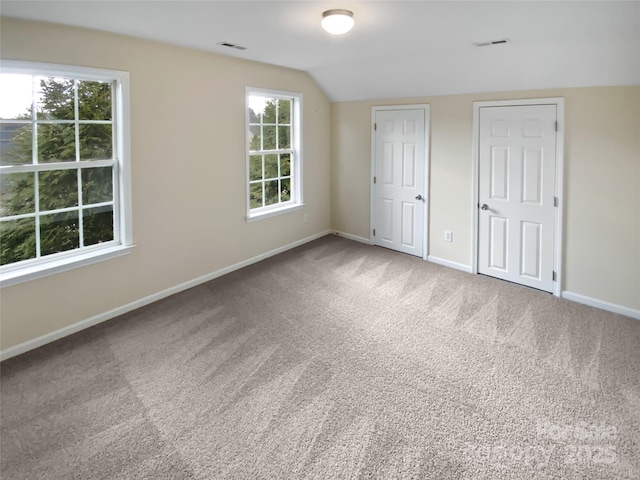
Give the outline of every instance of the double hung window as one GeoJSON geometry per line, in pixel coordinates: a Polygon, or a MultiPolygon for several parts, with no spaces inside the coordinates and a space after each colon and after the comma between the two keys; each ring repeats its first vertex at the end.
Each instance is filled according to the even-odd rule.
{"type": "Polygon", "coordinates": [[[248,196],[247,203],[248,219],[256,218],[282,212],[300,206],[302,202],[300,133],[301,129],[301,106],[302,98],[300,94],[262,90],[247,88],[246,97],[247,126],[248,196]]]}
{"type": "Polygon", "coordinates": [[[121,254],[131,243],[127,117],[128,73],[25,62],[3,61],[0,76],[0,278],[4,285],[35,277],[80,263],[94,262],[99,256],[121,254]]]}

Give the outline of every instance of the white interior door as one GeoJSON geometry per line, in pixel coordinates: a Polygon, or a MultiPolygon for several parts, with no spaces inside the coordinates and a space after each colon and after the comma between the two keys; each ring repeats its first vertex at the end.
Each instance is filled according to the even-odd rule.
{"type": "Polygon", "coordinates": [[[557,105],[528,105],[520,106],[480,107],[479,136],[479,193],[478,272],[484,274],[547,291],[553,292],[554,239],[555,233],[556,143],[557,105]]]}
{"type": "Polygon", "coordinates": [[[400,109],[398,110],[379,110],[375,112],[374,172],[373,197],[374,202],[373,231],[374,244],[422,257],[423,253],[426,202],[425,181],[426,156],[425,151],[425,109],[400,109]]]}

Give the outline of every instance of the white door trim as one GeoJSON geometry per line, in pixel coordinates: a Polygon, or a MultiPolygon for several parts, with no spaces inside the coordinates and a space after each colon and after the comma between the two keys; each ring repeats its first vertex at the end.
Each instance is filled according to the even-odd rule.
{"type": "Polygon", "coordinates": [[[375,133],[375,120],[377,111],[402,110],[423,110],[425,114],[425,129],[424,133],[425,145],[425,189],[424,196],[426,203],[424,210],[423,251],[423,259],[427,260],[428,253],[429,209],[430,201],[429,190],[430,158],[430,138],[429,134],[430,130],[430,104],[411,104],[409,105],[401,105],[373,106],[371,113],[371,161],[370,184],[370,218],[369,239],[371,244],[375,244],[373,236],[373,227],[375,220],[375,201],[374,194],[375,158],[376,142],[375,133]]]}
{"type": "Polygon", "coordinates": [[[562,290],[562,281],[563,209],[563,198],[564,182],[563,178],[564,164],[564,133],[565,129],[564,114],[564,98],[560,97],[548,98],[496,101],[473,102],[473,137],[472,156],[473,160],[472,183],[472,236],[471,267],[474,274],[478,274],[478,233],[479,167],[479,155],[480,107],[540,105],[556,105],[558,126],[556,141],[556,175],[555,196],[559,199],[555,214],[554,261],[554,270],[556,274],[556,280],[553,287],[553,295],[560,297],[562,290]]]}

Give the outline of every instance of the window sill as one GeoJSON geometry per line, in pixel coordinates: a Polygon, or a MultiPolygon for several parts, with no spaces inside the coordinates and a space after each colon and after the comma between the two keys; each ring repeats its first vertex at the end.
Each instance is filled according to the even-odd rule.
{"type": "Polygon", "coordinates": [[[0,287],[3,288],[23,283],[40,278],[89,265],[113,258],[129,254],[134,247],[117,245],[117,246],[102,249],[44,263],[14,270],[2,273],[0,273],[0,287]]]}
{"type": "Polygon", "coordinates": [[[251,222],[283,214],[288,213],[302,209],[306,205],[303,203],[301,204],[297,204],[289,205],[284,207],[276,208],[256,213],[250,213],[246,218],[246,222],[251,222]]]}

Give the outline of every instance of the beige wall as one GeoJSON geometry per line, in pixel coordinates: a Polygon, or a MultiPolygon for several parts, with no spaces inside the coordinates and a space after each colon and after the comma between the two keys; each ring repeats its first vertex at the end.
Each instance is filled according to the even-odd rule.
{"type": "Polygon", "coordinates": [[[471,262],[471,155],[472,101],[560,96],[566,100],[564,290],[640,310],[640,87],[588,88],[450,96],[331,104],[306,73],[127,37],[48,24],[2,19],[0,43],[1,57],[130,71],[134,240],[133,254],[1,290],[0,295],[0,348],[5,349],[311,235],[330,227],[367,238],[369,230],[370,106],[406,103],[430,103],[431,109],[430,255],[464,264],[471,262]],[[244,112],[242,108],[245,85],[304,93],[304,162],[305,210],[246,224],[245,220],[244,112]],[[441,241],[445,229],[454,231],[454,243],[441,241]],[[309,213],[309,223],[303,223],[303,213],[309,213]]]}
{"type": "Polygon", "coordinates": [[[370,135],[371,106],[379,105],[427,103],[431,105],[431,154],[429,255],[467,265],[471,263],[472,221],[472,129],[474,101],[551,97],[565,97],[565,185],[563,290],[633,309],[640,310],[640,86],[623,87],[582,88],[397,99],[393,100],[337,103],[332,105],[332,168],[331,172],[332,228],[355,235],[369,238],[370,170],[371,166],[370,135]],[[444,229],[453,231],[454,243],[443,242],[444,229]]]}
{"type": "Polygon", "coordinates": [[[130,71],[133,216],[135,248],[133,254],[1,290],[1,349],[7,348],[110,310],[257,255],[323,231],[330,227],[330,103],[311,78],[303,72],[121,36],[48,24],[1,19],[1,56],[5,58],[67,64],[130,71]],[[304,93],[304,198],[306,205],[303,210],[250,223],[245,223],[245,154],[244,97],[246,85],[304,93]],[[310,216],[307,224],[302,221],[305,212],[310,216]]]}

